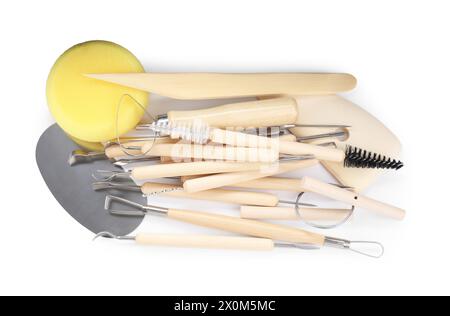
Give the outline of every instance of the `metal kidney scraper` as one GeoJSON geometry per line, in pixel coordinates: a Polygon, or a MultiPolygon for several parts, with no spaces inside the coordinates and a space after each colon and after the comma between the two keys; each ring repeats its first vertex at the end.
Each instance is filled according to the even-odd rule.
{"type": "MultiPolygon", "coordinates": [[[[91,231],[96,234],[103,231],[108,231],[118,235],[126,235],[131,233],[139,226],[144,217],[121,217],[111,215],[104,207],[106,192],[96,192],[92,190],[92,174],[97,170],[110,168],[111,164],[108,160],[102,160],[96,161],[90,164],[84,164],[74,167],[70,167],[68,163],[68,157],[72,151],[79,148],[63,131],[59,126],[53,123],[41,136],[38,142],[36,150],[36,158],[39,169],[48,187],[56,199],[67,212],[82,225],[91,231]]],[[[120,192],[120,196],[129,199],[135,199],[143,196],[135,192],[120,192]]]]}

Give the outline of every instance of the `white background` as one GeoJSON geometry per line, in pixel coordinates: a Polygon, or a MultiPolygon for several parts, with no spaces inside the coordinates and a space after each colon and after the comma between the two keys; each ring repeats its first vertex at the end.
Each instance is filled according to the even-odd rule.
{"type": "MultiPolygon", "coordinates": [[[[449,49],[448,32],[450,25],[448,1],[174,1],[66,1],[4,1],[0,5],[1,59],[1,121],[2,199],[0,212],[0,294],[122,294],[215,295],[418,294],[449,294],[450,246],[447,232],[450,222],[448,167],[449,49]],[[111,40],[125,46],[138,56],[148,71],[221,71],[225,72],[314,71],[349,72],[358,78],[358,88],[345,96],[370,111],[394,131],[403,143],[406,168],[380,179],[365,193],[406,208],[408,215],[404,222],[398,223],[372,218],[362,211],[353,222],[333,233],[340,236],[381,240],[388,249],[382,260],[372,260],[340,250],[306,251],[284,249],[266,253],[156,248],[143,248],[107,240],[91,243],[92,234],[65,213],[44,184],[35,162],[34,152],[38,137],[53,121],[47,109],[45,95],[46,76],[56,58],[71,45],[91,39],[111,40]]],[[[146,231],[207,231],[160,219],[146,222],[146,231]]]]}

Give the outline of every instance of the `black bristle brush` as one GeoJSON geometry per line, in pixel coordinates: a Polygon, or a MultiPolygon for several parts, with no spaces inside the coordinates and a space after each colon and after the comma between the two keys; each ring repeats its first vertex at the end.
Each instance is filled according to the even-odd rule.
{"type": "Polygon", "coordinates": [[[403,163],[401,161],[390,158],[380,154],[373,153],[363,149],[351,146],[346,147],[345,155],[344,166],[350,168],[361,168],[384,169],[392,169],[397,170],[403,167],[403,163]]]}

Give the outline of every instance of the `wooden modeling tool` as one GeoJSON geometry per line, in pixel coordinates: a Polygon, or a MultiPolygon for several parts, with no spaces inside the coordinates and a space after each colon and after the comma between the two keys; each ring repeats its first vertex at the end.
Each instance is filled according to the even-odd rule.
{"type": "MultiPolygon", "coordinates": [[[[141,189],[144,194],[148,196],[161,194],[174,197],[201,200],[209,200],[235,204],[262,206],[276,206],[279,204],[292,204],[290,205],[298,204],[295,201],[279,200],[275,194],[246,191],[241,191],[226,189],[214,189],[193,193],[186,192],[180,184],[172,184],[152,183],[148,182],[142,185],[141,189]]],[[[313,207],[316,205],[303,203],[298,203],[299,205],[313,207]]],[[[113,188],[118,188],[119,184],[113,186],[113,188]]]]}
{"type": "Polygon", "coordinates": [[[223,128],[237,127],[241,128],[264,127],[268,126],[292,124],[297,120],[297,106],[294,98],[286,97],[282,97],[263,100],[233,103],[197,110],[175,111],[169,111],[165,114],[158,116],[157,124],[162,121],[181,124],[199,121],[212,127],[223,128]]]}
{"type": "MultiPolygon", "coordinates": [[[[72,152],[69,158],[69,164],[72,166],[81,163],[102,159],[108,159],[117,165],[122,166],[138,162],[151,161],[160,160],[161,157],[169,158],[171,161],[180,162],[210,160],[244,162],[262,162],[269,163],[277,161],[280,158],[277,150],[269,148],[255,148],[209,145],[188,144],[184,143],[176,144],[170,139],[166,138],[167,143],[147,141],[143,142],[135,142],[135,146],[142,149],[134,150],[135,155],[130,157],[128,149],[126,153],[120,145],[115,145],[107,147],[104,152],[86,152],[82,150],[76,150],[72,152]]],[[[130,149],[132,142],[127,144],[130,149]]]]}
{"type": "MultiPolygon", "coordinates": [[[[250,237],[228,236],[197,235],[171,234],[139,233],[133,236],[117,236],[109,232],[100,232],[94,238],[95,241],[99,237],[114,239],[122,241],[135,241],[136,244],[144,246],[156,246],[186,248],[196,248],[217,249],[263,251],[271,251],[278,248],[312,249],[307,245],[296,243],[275,241],[268,238],[250,237]]],[[[360,251],[355,248],[361,242],[355,242],[339,240],[339,248],[343,248],[374,258],[380,258],[383,254],[384,250],[382,244],[371,242],[364,242],[365,246],[369,245],[373,248],[370,253],[360,251]]],[[[329,239],[324,245],[332,247],[336,247],[337,239],[329,239]]]]}
{"type": "Polygon", "coordinates": [[[223,98],[272,95],[286,94],[293,95],[308,95],[331,94],[352,90],[356,85],[356,80],[351,74],[327,73],[212,73],[93,73],[86,73],[85,76],[149,92],[176,99],[218,99],[223,98]]]}
{"type": "Polygon", "coordinates": [[[238,188],[244,188],[287,191],[298,192],[306,192],[318,194],[329,198],[338,201],[377,213],[382,216],[397,220],[403,220],[405,216],[405,210],[368,197],[356,192],[330,184],[321,181],[310,177],[305,176],[300,179],[290,178],[267,177],[230,185],[230,186],[238,188]]]}
{"type": "Polygon", "coordinates": [[[134,236],[117,236],[107,232],[101,232],[95,236],[94,240],[100,237],[110,238],[118,240],[124,240],[135,241],[138,245],[153,246],[175,247],[184,248],[196,248],[219,249],[243,250],[266,251],[273,250],[276,244],[273,240],[265,238],[249,237],[227,236],[201,235],[171,234],[161,234],[139,233],[134,236]]]}
{"type": "Polygon", "coordinates": [[[303,220],[309,222],[328,221],[333,223],[333,227],[338,226],[334,223],[343,223],[348,219],[351,212],[348,210],[321,208],[310,208],[302,207],[297,209],[290,207],[263,207],[259,206],[243,205],[240,209],[240,217],[248,219],[269,220],[303,220]]]}
{"type": "Polygon", "coordinates": [[[269,239],[292,244],[300,248],[315,249],[329,246],[352,250],[371,257],[379,258],[383,254],[384,250],[383,246],[379,243],[375,242],[364,242],[366,241],[355,242],[322,235],[295,228],[269,223],[203,212],[187,210],[182,210],[141,204],[116,196],[108,195],[105,200],[105,207],[112,215],[130,217],[142,217],[148,215],[158,215],[167,216],[168,218],[192,224],[221,230],[249,236],[269,239]],[[134,211],[115,209],[110,206],[115,202],[134,207],[134,211]],[[354,246],[362,246],[372,246],[372,249],[368,252],[356,249],[354,246]]]}
{"type": "Polygon", "coordinates": [[[274,148],[263,148],[239,147],[219,145],[205,145],[180,143],[180,144],[147,145],[142,148],[142,152],[147,156],[158,156],[169,157],[177,161],[177,157],[179,162],[183,162],[184,158],[200,160],[230,161],[245,162],[261,162],[270,163],[279,160],[279,152],[274,148]]]}
{"type": "Polygon", "coordinates": [[[153,165],[134,168],[131,172],[131,177],[136,180],[142,180],[169,177],[175,177],[187,175],[196,175],[216,173],[223,173],[221,172],[229,173],[241,171],[251,171],[269,167],[272,164],[256,163],[224,162],[216,161],[218,162],[208,161],[202,161],[198,162],[192,162],[169,164],[153,165]]]}
{"type": "Polygon", "coordinates": [[[317,159],[308,159],[301,161],[296,161],[279,163],[267,168],[262,168],[258,170],[241,172],[220,173],[197,178],[189,179],[183,183],[183,187],[186,192],[193,193],[221,187],[229,186],[234,184],[262,178],[285,173],[296,170],[307,168],[318,164],[317,159]]]}
{"type": "Polygon", "coordinates": [[[123,182],[105,181],[95,182],[91,185],[94,191],[113,189],[112,190],[143,192],[141,193],[147,196],[162,195],[171,197],[195,199],[196,200],[205,200],[236,204],[266,206],[275,206],[280,202],[277,196],[269,193],[253,192],[219,189],[215,189],[191,194],[184,191],[180,185],[174,184],[147,182],[140,186],[123,182]]]}
{"type": "MultiPolygon", "coordinates": [[[[233,173],[243,171],[267,170],[272,170],[274,166],[277,167],[279,163],[238,162],[225,161],[198,161],[194,162],[172,163],[166,163],[142,166],[133,168],[131,171],[122,172],[124,171],[99,170],[92,176],[99,181],[110,181],[118,179],[128,179],[140,181],[144,181],[150,179],[178,177],[192,175],[199,175],[219,173],[233,173]]],[[[295,162],[287,162],[280,165],[284,165],[295,164],[292,166],[296,166],[295,162]]],[[[305,161],[298,161],[300,166],[305,161]]]]}

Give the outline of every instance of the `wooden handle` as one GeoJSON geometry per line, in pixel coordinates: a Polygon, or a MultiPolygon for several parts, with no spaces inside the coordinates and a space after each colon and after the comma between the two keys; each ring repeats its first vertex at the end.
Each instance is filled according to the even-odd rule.
{"type": "Polygon", "coordinates": [[[205,73],[118,73],[116,74],[87,74],[86,76],[154,93],[164,96],[177,99],[212,99],[253,96],[282,95],[309,95],[332,94],[352,90],[356,85],[356,80],[351,74],[329,73],[205,73]]]}
{"type": "Polygon", "coordinates": [[[175,190],[181,188],[180,186],[171,184],[149,183],[145,183],[141,188],[142,192],[147,195],[158,193],[165,191],[164,195],[176,197],[203,200],[217,201],[226,203],[265,206],[276,206],[278,203],[278,197],[275,195],[267,193],[252,192],[238,191],[234,190],[214,189],[196,193],[190,193],[180,190],[175,190]]]}
{"type": "Polygon", "coordinates": [[[184,176],[180,177],[181,184],[182,183],[183,183],[188,180],[195,179],[201,177],[210,176],[208,175],[190,175],[188,176],[184,176]]]}
{"type": "MultiPolygon", "coordinates": [[[[275,190],[297,192],[303,192],[307,190],[303,187],[301,179],[291,178],[268,177],[253,180],[240,183],[236,183],[231,186],[241,188],[247,188],[267,190],[275,190]]],[[[183,180],[187,180],[186,178],[183,180]]]]}
{"type": "Polygon", "coordinates": [[[342,162],[345,157],[344,151],[340,149],[304,143],[281,140],[280,139],[248,134],[229,130],[213,129],[211,132],[210,137],[213,142],[234,146],[247,147],[270,148],[282,154],[293,155],[297,156],[310,154],[315,156],[317,159],[325,161],[342,162]]]}
{"type": "Polygon", "coordinates": [[[175,161],[183,161],[183,158],[190,158],[200,160],[221,160],[245,162],[273,162],[279,159],[278,151],[268,148],[250,148],[242,147],[222,146],[210,145],[188,144],[182,143],[180,144],[164,144],[154,145],[148,144],[142,148],[142,153],[148,156],[160,156],[171,157],[175,161]]]}
{"type": "Polygon", "coordinates": [[[168,217],[181,221],[193,224],[232,232],[250,236],[268,238],[274,240],[309,244],[322,247],[324,243],[324,236],[298,229],[285,226],[262,222],[251,220],[237,218],[228,216],[212,214],[200,212],[170,209],[168,212],[168,217]]]}
{"type": "Polygon", "coordinates": [[[133,169],[131,173],[132,178],[136,180],[142,180],[155,178],[172,177],[190,175],[208,174],[215,173],[223,173],[243,171],[254,170],[258,170],[267,165],[261,163],[227,162],[217,162],[203,161],[201,162],[173,163],[144,166],[133,169]]]}
{"type": "MultiPolygon", "coordinates": [[[[241,206],[240,215],[241,213],[241,218],[251,219],[284,220],[296,220],[300,219],[295,209],[288,207],[270,207],[248,206],[241,206]]],[[[345,219],[349,215],[349,211],[336,209],[316,208],[305,208],[301,207],[299,209],[302,219],[308,221],[328,221],[339,222],[345,219]]]]}
{"type": "Polygon", "coordinates": [[[281,190],[299,192],[313,192],[343,202],[359,207],[374,211],[386,216],[396,219],[401,220],[405,217],[405,211],[401,209],[373,199],[369,198],[357,193],[308,177],[304,177],[301,179],[295,179],[271,177],[267,177],[265,178],[257,179],[241,183],[233,184],[234,187],[273,190],[281,190]]]}
{"type": "Polygon", "coordinates": [[[236,103],[223,105],[206,109],[186,111],[168,111],[168,118],[170,122],[191,122],[200,120],[210,126],[223,128],[230,127],[239,127],[243,128],[276,126],[288,124],[293,124],[297,118],[297,106],[295,99],[287,97],[264,100],[236,103]]]}
{"type": "Polygon", "coordinates": [[[270,167],[267,166],[263,169],[254,171],[240,172],[236,172],[225,174],[219,174],[188,180],[183,183],[183,187],[186,191],[191,193],[198,192],[220,187],[233,185],[234,184],[274,175],[288,172],[299,169],[310,167],[317,164],[319,162],[314,159],[308,159],[310,160],[297,161],[275,164],[270,167]]]}
{"type": "Polygon", "coordinates": [[[398,220],[404,219],[405,215],[405,211],[397,207],[369,198],[357,193],[329,184],[323,182],[309,177],[303,177],[301,180],[302,186],[306,191],[313,192],[329,197],[336,200],[344,202],[379,213],[381,215],[389,217],[398,220]]]}
{"type": "Polygon", "coordinates": [[[143,233],[137,235],[135,239],[137,244],[144,245],[169,246],[174,247],[208,248],[228,249],[247,250],[255,250],[268,251],[274,249],[274,243],[271,239],[263,238],[246,237],[224,236],[194,235],[178,235],[156,234],[141,234],[143,233]]]}

